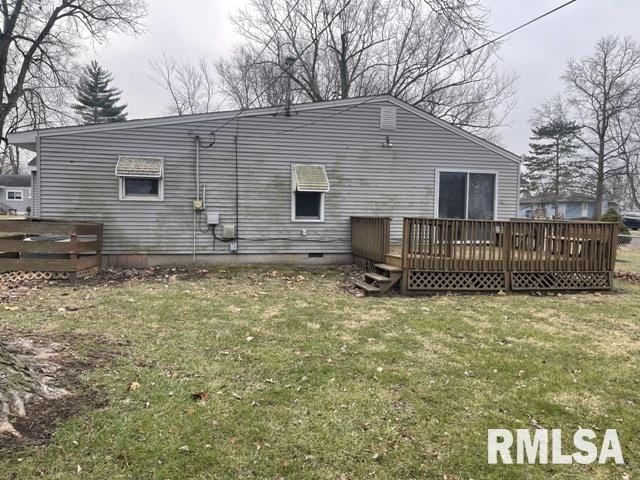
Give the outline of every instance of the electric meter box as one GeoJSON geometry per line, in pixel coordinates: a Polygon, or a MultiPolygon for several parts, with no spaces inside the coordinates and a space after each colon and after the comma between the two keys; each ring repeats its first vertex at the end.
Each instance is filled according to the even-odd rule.
{"type": "Polygon", "coordinates": [[[219,212],[207,212],[207,224],[210,225],[218,225],[219,223],[219,212]]]}
{"type": "Polygon", "coordinates": [[[235,225],[233,224],[224,224],[222,228],[222,237],[225,239],[231,239],[235,238],[235,225]]]}

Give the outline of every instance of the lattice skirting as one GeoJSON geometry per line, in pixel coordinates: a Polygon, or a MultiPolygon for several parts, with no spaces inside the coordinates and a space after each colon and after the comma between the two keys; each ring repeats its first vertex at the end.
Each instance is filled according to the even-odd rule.
{"type": "Polygon", "coordinates": [[[611,288],[610,276],[610,272],[511,272],[511,290],[603,290],[611,288]]]}
{"type": "MultiPolygon", "coordinates": [[[[69,280],[72,275],[68,272],[48,272],[38,271],[34,272],[16,271],[0,273],[0,282],[8,284],[35,281],[64,280],[69,280]]],[[[88,278],[97,274],[101,270],[97,266],[77,272],[77,278],[88,278]]]]}
{"type": "Polygon", "coordinates": [[[410,270],[408,273],[408,290],[415,290],[438,291],[497,291],[506,289],[505,272],[443,272],[410,270]]]}

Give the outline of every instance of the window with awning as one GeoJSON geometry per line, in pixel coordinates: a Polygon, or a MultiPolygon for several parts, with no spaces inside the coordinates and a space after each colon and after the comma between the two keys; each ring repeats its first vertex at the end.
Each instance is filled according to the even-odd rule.
{"type": "Polygon", "coordinates": [[[120,200],[139,200],[156,201],[163,200],[164,187],[163,189],[164,163],[163,158],[159,157],[129,156],[120,156],[116,165],[115,174],[119,179],[119,196],[120,200]]]}
{"type": "Polygon", "coordinates": [[[324,165],[304,165],[298,164],[292,166],[292,184],[293,188],[292,197],[292,221],[305,222],[324,222],[324,194],[330,190],[330,185],[324,165]]]}

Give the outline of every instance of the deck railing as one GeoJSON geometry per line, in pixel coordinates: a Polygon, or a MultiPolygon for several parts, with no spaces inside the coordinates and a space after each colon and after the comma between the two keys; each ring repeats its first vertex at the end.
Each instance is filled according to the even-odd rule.
{"type": "Polygon", "coordinates": [[[473,220],[455,220],[423,218],[405,218],[403,232],[403,268],[433,271],[498,271],[504,269],[508,252],[505,248],[505,233],[508,222],[473,220]]]}
{"type": "Polygon", "coordinates": [[[82,275],[99,268],[101,264],[102,232],[102,225],[94,223],[75,223],[56,221],[30,220],[19,221],[0,221],[0,275],[14,280],[29,279],[67,278],[74,280],[78,275],[82,275]]]}
{"type": "Polygon", "coordinates": [[[351,235],[352,255],[379,263],[384,263],[386,255],[389,251],[390,245],[390,228],[391,218],[387,217],[351,217],[351,235]]]}
{"type": "Polygon", "coordinates": [[[405,272],[404,288],[411,290],[527,290],[604,289],[611,288],[616,255],[618,225],[614,223],[594,222],[529,221],[525,220],[499,221],[419,218],[405,218],[403,225],[402,266],[405,272]]]}

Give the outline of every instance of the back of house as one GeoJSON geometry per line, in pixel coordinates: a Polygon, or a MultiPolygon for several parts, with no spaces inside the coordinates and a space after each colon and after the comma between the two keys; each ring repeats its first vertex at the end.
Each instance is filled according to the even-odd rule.
{"type": "Polygon", "coordinates": [[[519,157],[387,95],[293,106],[289,115],[282,107],[132,121],[102,125],[69,127],[11,134],[10,143],[36,151],[34,198],[34,215],[41,218],[104,223],[103,251],[111,265],[141,266],[196,261],[227,262],[293,262],[337,263],[351,261],[350,220],[352,216],[392,216],[392,239],[399,241],[403,216],[493,219],[505,219],[517,216],[519,157]]]}

